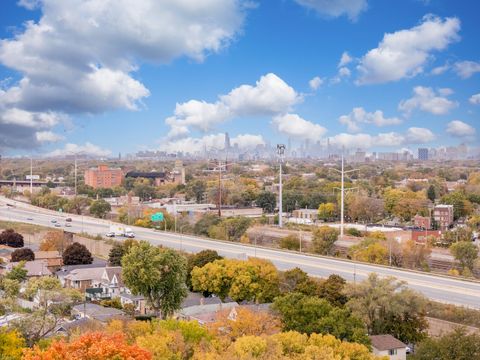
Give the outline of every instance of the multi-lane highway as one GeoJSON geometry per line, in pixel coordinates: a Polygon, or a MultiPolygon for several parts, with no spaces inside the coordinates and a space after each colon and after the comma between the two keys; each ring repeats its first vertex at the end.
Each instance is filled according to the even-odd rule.
{"type": "MultiPolygon", "coordinates": [[[[224,256],[232,258],[260,257],[271,260],[280,270],[286,270],[297,266],[313,276],[324,277],[334,273],[338,274],[350,281],[361,281],[367,277],[369,273],[375,272],[382,276],[393,276],[400,280],[406,281],[409,287],[422,293],[433,300],[480,309],[480,282],[468,281],[447,277],[386,267],[354,262],[333,258],[315,256],[264,248],[236,243],[216,241],[199,237],[133,227],[137,239],[146,240],[155,245],[161,245],[190,252],[196,252],[206,249],[214,249],[224,256]]],[[[57,220],[64,228],[66,216],[73,218],[72,227],[64,229],[73,232],[86,232],[93,235],[104,234],[108,231],[110,222],[85,216],[66,215],[42,209],[0,198],[0,220],[6,220],[36,224],[50,227],[54,227],[52,219],[57,220]],[[7,202],[15,206],[6,206],[7,202]]]]}

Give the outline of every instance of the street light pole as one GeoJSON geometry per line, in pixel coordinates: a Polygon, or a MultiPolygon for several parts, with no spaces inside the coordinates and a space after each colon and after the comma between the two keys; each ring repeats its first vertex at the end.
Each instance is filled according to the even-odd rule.
{"type": "Polygon", "coordinates": [[[74,178],[75,194],[75,198],[77,195],[77,155],[75,152],[74,167],[74,178]]]}
{"type": "Polygon", "coordinates": [[[283,144],[277,144],[277,153],[279,156],[279,164],[280,162],[279,171],[279,227],[282,228],[283,226],[283,206],[282,202],[283,198],[282,177],[282,168],[283,158],[285,150],[285,145],[283,144]]]}
{"type": "Polygon", "coordinates": [[[30,162],[30,195],[32,198],[33,194],[33,158],[31,155],[30,162]]]}
{"type": "Polygon", "coordinates": [[[340,235],[340,239],[343,240],[344,236],[344,156],[342,152],[341,165],[341,222],[340,235]]]}

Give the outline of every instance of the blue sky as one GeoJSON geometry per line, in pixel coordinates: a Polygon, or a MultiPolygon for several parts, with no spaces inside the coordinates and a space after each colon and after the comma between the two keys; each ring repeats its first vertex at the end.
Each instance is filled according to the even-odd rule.
{"type": "Polygon", "coordinates": [[[206,147],[222,147],[222,133],[228,131],[233,141],[246,150],[262,143],[292,140],[295,145],[305,141],[325,143],[328,137],[333,145],[356,149],[396,151],[403,148],[415,149],[420,146],[456,145],[464,142],[478,147],[480,92],[479,3],[472,1],[422,0],[290,0],[268,1],[212,0],[199,3],[193,0],[172,1],[136,0],[107,1],[5,0],[0,15],[0,151],[5,154],[64,154],[68,152],[81,152],[101,155],[133,152],[144,149],[195,152],[206,147]]]}

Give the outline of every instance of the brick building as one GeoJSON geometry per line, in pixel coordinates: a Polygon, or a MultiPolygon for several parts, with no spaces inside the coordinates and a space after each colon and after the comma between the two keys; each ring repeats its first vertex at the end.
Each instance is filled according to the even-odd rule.
{"type": "Polygon", "coordinates": [[[435,221],[438,225],[438,228],[443,231],[447,230],[453,223],[454,217],[453,205],[447,205],[441,204],[435,206],[433,212],[433,217],[435,221]]]}
{"type": "Polygon", "coordinates": [[[99,165],[98,168],[91,168],[85,171],[85,184],[91,186],[96,189],[99,188],[111,188],[116,186],[120,186],[124,178],[123,171],[119,168],[110,168],[106,165],[99,165]]]}
{"type": "Polygon", "coordinates": [[[429,217],[417,215],[414,218],[414,224],[417,228],[418,227],[425,229],[431,229],[431,218],[429,217]]]}

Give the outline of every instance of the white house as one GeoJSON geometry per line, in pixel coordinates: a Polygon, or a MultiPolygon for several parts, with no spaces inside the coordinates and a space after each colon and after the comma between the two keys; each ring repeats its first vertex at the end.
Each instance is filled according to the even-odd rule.
{"type": "Polygon", "coordinates": [[[373,353],[379,356],[388,356],[392,360],[406,360],[406,345],[402,342],[394,337],[390,335],[371,335],[370,337],[372,345],[373,353]]]}

